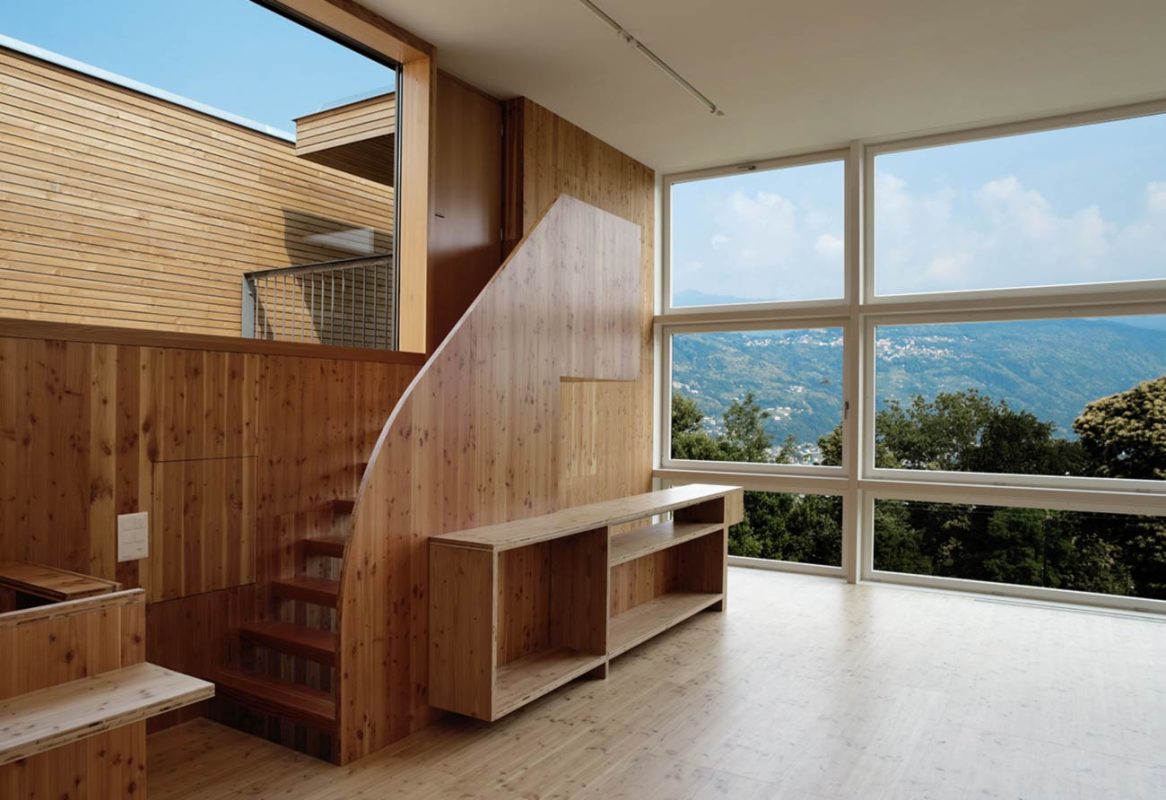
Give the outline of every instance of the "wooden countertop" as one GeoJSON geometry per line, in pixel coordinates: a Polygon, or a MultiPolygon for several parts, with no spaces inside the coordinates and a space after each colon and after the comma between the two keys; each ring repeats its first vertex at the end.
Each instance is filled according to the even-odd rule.
{"type": "Polygon", "coordinates": [[[726,496],[740,491],[739,487],[701,484],[691,484],[662,490],[570,508],[544,515],[431,537],[430,542],[477,549],[501,551],[529,545],[584,531],[628,522],[726,496]]]}

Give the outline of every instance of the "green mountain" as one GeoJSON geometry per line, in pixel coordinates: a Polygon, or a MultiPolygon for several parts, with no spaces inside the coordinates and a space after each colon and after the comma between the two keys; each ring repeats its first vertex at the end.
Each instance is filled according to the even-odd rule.
{"type": "MultiPolygon", "coordinates": [[[[876,348],[876,394],[880,409],[890,398],[905,402],[917,394],[931,399],[938,393],[973,389],[1057,424],[1057,435],[1073,438],[1072,422],[1089,401],[1127,389],[1144,380],[1166,374],[1166,329],[1105,320],[1075,319],[882,327],[878,332],[876,348]]],[[[776,444],[792,433],[803,446],[803,459],[814,459],[813,443],[842,419],[842,337],[840,329],[676,334],[673,339],[673,389],[693,397],[706,415],[705,425],[716,432],[728,404],[750,392],[770,415],[766,425],[776,444]]]]}

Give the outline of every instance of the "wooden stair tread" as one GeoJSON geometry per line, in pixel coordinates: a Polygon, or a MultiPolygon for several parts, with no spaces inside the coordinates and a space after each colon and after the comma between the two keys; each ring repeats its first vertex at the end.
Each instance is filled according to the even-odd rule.
{"type": "Polygon", "coordinates": [[[317,629],[285,622],[266,621],[244,622],[239,628],[240,636],[246,640],[265,647],[289,654],[301,656],[330,666],[335,663],[337,640],[335,632],[317,629]]]}
{"type": "Polygon", "coordinates": [[[271,582],[272,589],[276,596],[287,599],[295,599],[320,605],[333,607],[337,605],[338,599],[339,583],[333,580],[312,577],[304,575],[297,575],[293,577],[277,579],[271,582]]]}
{"type": "Polygon", "coordinates": [[[336,535],[320,535],[306,538],[300,541],[305,556],[319,555],[339,558],[343,556],[344,547],[348,540],[348,536],[336,535]]]}
{"type": "Polygon", "coordinates": [[[276,715],[321,731],[332,732],[336,729],[336,705],[334,697],[327,692],[237,669],[220,670],[215,679],[220,693],[262,712],[276,715]]]}

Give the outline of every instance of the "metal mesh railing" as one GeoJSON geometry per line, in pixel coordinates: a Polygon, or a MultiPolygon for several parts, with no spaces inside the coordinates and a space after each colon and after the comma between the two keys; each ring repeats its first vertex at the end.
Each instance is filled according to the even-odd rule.
{"type": "Polygon", "coordinates": [[[243,276],[243,336],[250,338],[283,341],[304,342],[377,349],[396,349],[396,286],[394,260],[391,254],[248,273],[243,276]]]}

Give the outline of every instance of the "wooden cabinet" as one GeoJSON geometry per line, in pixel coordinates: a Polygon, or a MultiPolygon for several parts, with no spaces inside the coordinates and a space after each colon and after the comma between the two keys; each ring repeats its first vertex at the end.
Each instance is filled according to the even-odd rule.
{"type": "Polygon", "coordinates": [[[728,526],[741,520],[742,492],[734,487],[691,485],[559,511],[538,517],[430,538],[429,702],[436,707],[492,721],[582,675],[605,676],[609,660],[704,609],[724,609],[728,526]],[[667,514],[672,518],[618,532],[632,523],[667,514]]]}

